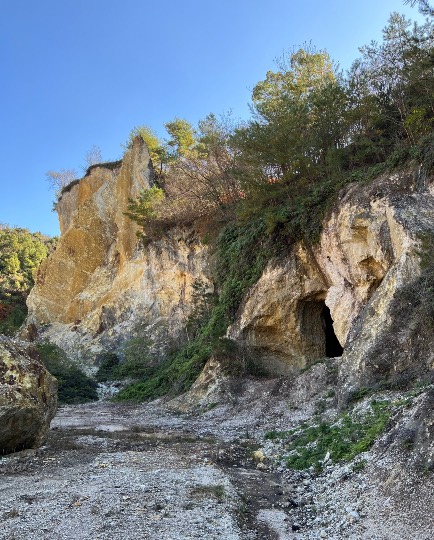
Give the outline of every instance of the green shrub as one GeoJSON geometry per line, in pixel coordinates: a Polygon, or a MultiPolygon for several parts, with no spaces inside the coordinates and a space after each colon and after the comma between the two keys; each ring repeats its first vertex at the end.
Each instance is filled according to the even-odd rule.
{"type": "Polygon", "coordinates": [[[145,337],[136,336],[124,342],[121,359],[116,353],[104,353],[99,356],[97,360],[99,367],[95,377],[97,381],[109,381],[127,379],[142,379],[152,375],[156,366],[156,360],[151,351],[151,342],[145,337]]]}
{"type": "Polygon", "coordinates": [[[349,461],[359,454],[368,450],[384,430],[391,416],[392,404],[387,401],[372,401],[369,410],[363,413],[354,413],[345,412],[332,424],[321,421],[317,424],[310,425],[302,424],[299,428],[284,432],[271,431],[266,434],[266,438],[272,440],[282,439],[286,441],[286,463],[289,468],[303,470],[313,466],[317,469],[321,469],[323,460],[328,452],[333,462],[349,461]]]}
{"type": "Polygon", "coordinates": [[[208,358],[211,356],[212,349],[210,345],[197,339],[197,340],[168,355],[165,361],[153,368],[149,368],[147,377],[141,381],[128,386],[119,392],[114,399],[117,401],[142,401],[152,399],[170,393],[176,393],[187,391],[196,379],[208,358]]]}
{"type": "Polygon", "coordinates": [[[64,351],[56,345],[49,342],[44,342],[36,345],[36,349],[41,360],[50,373],[56,377],[58,381],[58,395],[59,403],[64,404],[71,404],[84,403],[90,401],[94,401],[98,399],[97,390],[97,382],[86,375],[75,365],[69,361],[64,351]]]}
{"type": "Polygon", "coordinates": [[[10,298],[1,304],[0,315],[0,334],[11,336],[17,332],[23,323],[27,315],[27,308],[24,297],[15,295],[14,299],[10,298]]]}
{"type": "Polygon", "coordinates": [[[118,356],[114,353],[103,353],[98,359],[99,366],[97,371],[95,375],[95,379],[99,382],[104,382],[109,381],[116,380],[116,369],[119,365],[119,360],[118,356]]]}

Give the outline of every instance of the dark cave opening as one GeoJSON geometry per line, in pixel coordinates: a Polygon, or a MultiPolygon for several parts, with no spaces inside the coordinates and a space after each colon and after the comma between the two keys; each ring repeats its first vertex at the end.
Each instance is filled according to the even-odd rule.
{"type": "Polygon", "coordinates": [[[322,323],[324,331],[325,337],[325,352],[326,356],[330,358],[342,356],[343,352],[343,348],[340,343],[334,331],[333,320],[330,313],[330,309],[323,302],[323,306],[321,314],[322,323]]]}

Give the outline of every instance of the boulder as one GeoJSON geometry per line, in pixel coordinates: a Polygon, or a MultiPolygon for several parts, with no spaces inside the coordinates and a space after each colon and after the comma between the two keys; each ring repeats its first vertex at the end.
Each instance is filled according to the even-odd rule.
{"type": "Polygon", "coordinates": [[[0,335],[0,454],[5,454],[29,448],[40,446],[46,439],[51,421],[55,414],[57,405],[57,381],[46,369],[39,360],[30,356],[27,350],[16,342],[0,335]]]}

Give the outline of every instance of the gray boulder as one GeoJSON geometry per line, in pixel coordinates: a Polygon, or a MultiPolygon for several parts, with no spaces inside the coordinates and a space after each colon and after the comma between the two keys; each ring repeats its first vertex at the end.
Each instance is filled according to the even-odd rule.
{"type": "Polygon", "coordinates": [[[29,448],[40,446],[46,439],[51,421],[55,414],[57,406],[57,380],[50,374],[39,360],[31,357],[26,349],[20,346],[17,342],[0,335],[0,454],[5,454],[29,448]]]}

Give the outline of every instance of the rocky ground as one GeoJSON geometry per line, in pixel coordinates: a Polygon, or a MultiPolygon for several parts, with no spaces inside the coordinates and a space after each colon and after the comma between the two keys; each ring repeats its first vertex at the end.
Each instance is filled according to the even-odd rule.
{"type": "MultiPolygon", "coordinates": [[[[43,448],[21,452],[0,458],[0,538],[5,540],[38,539],[150,539],[154,540],[221,539],[318,539],[427,540],[432,538],[434,527],[434,485],[432,467],[423,470],[396,449],[394,431],[414,417],[426,398],[426,391],[419,391],[411,407],[400,413],[370,451],[362,454],[364,468],[356,466],[361,460],[341,464],[325,463],[322,472],[289,470],[281,459],[286,450],[282,441],[265,439],[264,435],[271,430],[283,430],[297,425],[318,413],[319,402],[322,414],[331,416],[336,413],[334,400],[324,387],[320,396],[311,385],[311,395],[301,394],[286,382],[279,380],[246,380],[232,382],[220,402],[210,402],[194,409],[179,401],[159,401],[138,406],[117,404],[103,401],[93,404],[62,407],[53,421],[49,439],[43,448]]],[[[321,379],[321,368],[313,369],[309,380],[303,380],[303,388],[309,388],[309,381],[321,379]]]]}

